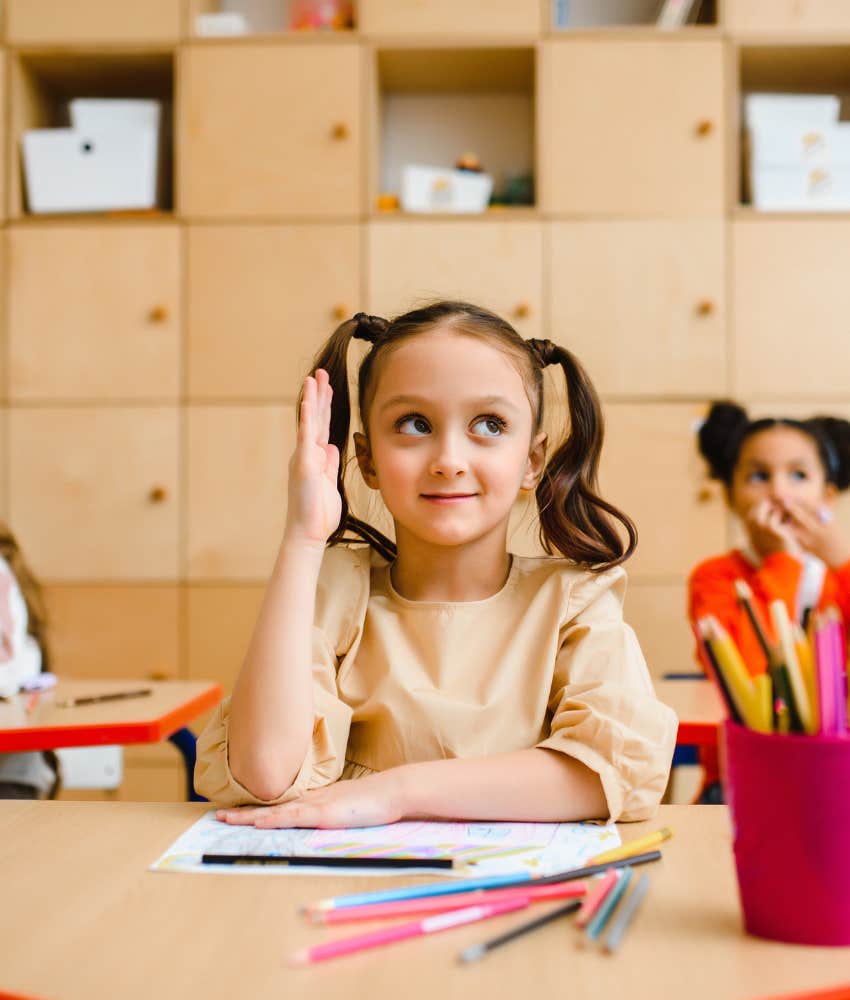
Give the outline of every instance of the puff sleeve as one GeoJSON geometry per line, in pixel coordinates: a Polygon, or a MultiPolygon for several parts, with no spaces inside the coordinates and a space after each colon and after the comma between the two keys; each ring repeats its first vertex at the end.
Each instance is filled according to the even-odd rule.
{"type": "Polygon", "coordinates": [[[195,778],[196,790],[210,800],[228,806],[247,804],[271,805],[297,798],[307,790],[329,784],[339,778],[344,766],[352,709],[339,698],[336,680],[338,670],[355,656],[360,642],[368,601],[370,577],[370,552],[368,548],[350,548],[339,546],[327,550],[324,556],[317,591],[316,619],[314,624],[312,648],[314,713],[312,739],[301,767],[292,785],[276,799],[261,800],[234,779],[229,767],[228,753],[229,697],[221,703],[198,739],[195,778]]]}
{"type": "Polygon", "coordinates": [[[641,649],[633,630],[623,621],[622,608],[626,578],[620,567],[577,579],[569,592],[567,614],[559,634],[559,646],[548,707],[551,719],[549,736],[537,745],[567,754],[580,761],[600,776],[612,822],[644,820],[654,814],[666,787],[679,722],[674,712],[657,699],[641,649]]]}

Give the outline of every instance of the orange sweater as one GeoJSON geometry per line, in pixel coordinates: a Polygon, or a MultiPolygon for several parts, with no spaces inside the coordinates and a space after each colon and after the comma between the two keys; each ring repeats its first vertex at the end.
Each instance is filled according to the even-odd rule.
{"type": "MultiPolygon", "coordinates": [[[[797,595],[803,572],[802,562],[784,552],[768,555],[757,568],[738,550],[704,561],[693,570],[689,580],[689,616],[692,623],[702,616],[710,614],[716,617],[735,641],[751,674],[763,673],[768,667],[743,607],[737,601],[734,584],[735,579],[743,579],[752,589],[756,612],[768,628],[768,639],[772,641],[768,606],[771,601],[781,598],[785,603],[792,621],[796,620],[797,595]]],[[[827,566],[817,607],[822,608],[832,604],[840,609],[845,625],[850,619],[850,562],[834,570],[827,566]]]]}

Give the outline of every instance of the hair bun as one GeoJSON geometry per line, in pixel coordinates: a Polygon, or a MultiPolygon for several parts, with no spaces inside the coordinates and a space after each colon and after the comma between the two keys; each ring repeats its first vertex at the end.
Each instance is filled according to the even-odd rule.
{"type": "Polygon", "coordinates": [[[842,418],[826,416],[817,416],[810,419],[807,423],[814,428],[816,434],[826,442],[831,464],[835,467],[828,469],[830,479],[839,490],[846,490],[850,485],[850,422],[842,418]]]}
{"type": "Polygon", "coordinates": [[[385,333],[389,325],[388,321],[380,317],[367,314],[363,312],[358,312],[350,321],[356,324],[351,336],[355,339],[363,340],[373,344],[385,333]]]}
{"type": "Polygon", "coordinates": [[[698,433],[699,450],[708,463],[712,477],[728,482],[731,475],[731,459],[734,452],[734,443],[749,423],[749,419],[743,407],[731,401],[717,401],[712,404],[708,414],[698,433]]]}

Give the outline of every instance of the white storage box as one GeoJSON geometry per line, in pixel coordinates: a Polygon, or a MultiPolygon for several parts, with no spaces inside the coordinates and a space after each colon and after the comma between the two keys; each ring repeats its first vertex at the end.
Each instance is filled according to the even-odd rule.
{"type": "Polygon", "coordinates": [[[423,213],[480,213],[486,210],[492,192],[493,180],[490,175],[475,172],[414,165],[402,167],[400,204],[404,211],[423,213]]]}
{"type": "Polygon", "coordinates": [[[764,211],[850,211],[850,163],[834,166],[791,167],[763,164],[755,166],[752,179],[752,199],[754,207],[764,211]]]}
{"type": "Polygon", "coordinates": [[[161,104],[158,100],[135,99],[116,99],[80,98],[69,101],[69,109],[71,128],[100,132],[113,127],[134,126],[151,127],[158,130],[160,126],[161,114],[161,104]]]}
{"type": "Polygon", "coordinates": [[[798,126],[806,128],[821,128],[838,122],[840,110],[840,99],[833,95],[816,95],[761,93],[746,94],[743,100],[743,121],[746,128],[753,129],[764,127],[787,127],[798,126]]]}
{"type": "Polygon", "coordinates": [[[86,212],[129,209],[150,209],[156,206],[158,133],[154,128],[115,127],[106,131],[95,133],[72,129],[31,130],[24,133],[22,143],[28,206],[33,213],[67,212],[86,212]]]}

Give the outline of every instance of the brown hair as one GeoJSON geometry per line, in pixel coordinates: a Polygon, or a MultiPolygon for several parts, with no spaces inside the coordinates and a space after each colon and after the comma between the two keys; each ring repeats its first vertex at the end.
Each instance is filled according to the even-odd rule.
{"type": "Polygon", "coordinates": [[[541,427],[543,416],[543,368],[555,363],[562,369],[568,390],[569,434],[547,462],[536,491],[541,543],[546,552],[561,555],[599,571],[622,562],[633,553],[638,537],[632,520],[597,494],[597,472],[603,437],[603,421],[599,399],[586,373],[571,352],[547,340],[523,340],[510,324],[492,312],[465,302],[439,301],[404,314],[390,321],[360,313],[338,327],[317,355],[311,371],[327,370],[333,392],[329,439],[340,451],[338,486],[342,502],[342,517],[328,541],[329,546],[341,542],[349,531],[363,539],[390,561],[397,554],[394,543],[371,525],[351,515],[343,481],[350,422],[347,353],[352,339],[364,340],[372,345],[358,369],[359,411],[364,430],[375,379],[376,365],[400,342],[440,326],[487,341],[515,359],[532,408],[535,430],[541,427]],[[626,530],[626,545],[613,522],[617,521],[626,530]]]}
{"type": "Polygon", "coordinates": [[[36,641],[41,649],[43,670],[47,670],[49,657],[47,642],[47,615],[41,587],[28,566],[13,534],[5,523],[0,522],[0,554],[8,564],[17,582],[26,605],[28,614],[28,632],[36,641]]]}

